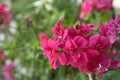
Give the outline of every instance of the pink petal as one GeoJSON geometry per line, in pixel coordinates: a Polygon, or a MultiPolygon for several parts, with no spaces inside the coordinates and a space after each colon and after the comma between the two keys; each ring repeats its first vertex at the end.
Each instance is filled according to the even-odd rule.
{"type": "Polygon", "coordinates": [[[82,64],[86,64],[88,62],[88,58],[86,53],[82,52],[81,54],[80,52],[80,63],[82,64]]]}
{"type": "Polygon", "coordinates": [[[105,72],[108,67],[109,69],[110,63],[111,65],[111,60],[110,59],[106,59],[102,62],[99,74],[100,77],[102,77],[104,72],[105,72]]]}
{"type": "Polygon", "coordinates": [[[57,46],[57,42],[51,39],[49,39],[48,42],[48,47],[54,49],[58,50],[57,49],[58,47],[57,46]]]}
{"type": "Polygon", "coordinates": [[[55,28],[56,26],[59,27],[62,25],[63,19],[59,19],[61,20],[58,20],[57,24],[55,24],[55,28]]]}
{"type": "Polygon", "coordinates": [[[76,48],[77,48],[77,46],[74,41],[75,40],[70,39],[65,42],[65,46],[67,49],[72,50],[76,48]]]}
{"type": "Polygon", "coordinates": [[[87,43],[87,42],[85,38],[80,36],[76,36],[74,39],[75,43],[77,44],[78,48],[85,48],[87,43]]]}
{"type": "Polygon", "coordinates": [[[55,35],[58,31],[59,33],[61,29],[60,26],[62,25],[63,19],[60,19],[55,25],[55,26],[52,30],[52,31],[55,35]]]}
{"type": "Polygon", "coordinates": [[[120,67],[120,59],[115,59],[117,60],[112,60],[111,63],[110,68],[115,69],[120,67]]]}
{"type": "Polygon", "coordinates": [[[46,34],[45,33],[41,33],[39,37],[40,39],[40,43],[43,49],[48,48],[47,42],[48,44],[48,38],[46,34]]]}
{"type": "Polygon", "coordinates": [[[49,54],[49,58],[48,56],[50,63],[50,64],[53,69],[57,69],[58,65],[57,61],[57,57],[51,54],[50,56],[49,54]]]}
{"type": "Polygon", "coordinates": [[[49,56],[51,52],[52,51],[46,49],[44,50],[43,51],[43,55],[49,56]]]}
{"type": "Polygon", "coordinates": [[[66,53],[57,53],[58,59],[61,65],[65,65],[67,61],[65,54],[66,53]]]}

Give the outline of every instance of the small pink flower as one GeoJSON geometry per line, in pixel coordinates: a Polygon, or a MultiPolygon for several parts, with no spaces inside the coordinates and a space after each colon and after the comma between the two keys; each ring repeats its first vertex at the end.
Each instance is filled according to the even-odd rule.
{"type": "Polygon", "coordinates": [[[114,59],[116,60],[112,60],[110,66],[111,69],[115,69],[120,67],[120,59],[114,59]]]}
{"type": "Polygon", "coordinates": [[[58,60],[61,65],[65,65],[66,61],[66,57],[64,53],[65,52],[60,52],[58,51],[58,47],[57,42],[51,39],[48,39],[47,35],[43,33],[40,35],[40,43],[43,49],[43,54],[47,56],[50,62],[50,64],[54,70],[55,69],[58,67],[58,60]]]}
{"type": "Polygon", "coordinates": [[[103,8],[106,9],[104,8],[108,9],[112,8],[112,0],[95,0],[96,4],[96,6],[99,10],[99,8],[103,8]]]}
{"type": "Polygon", "coordinates": [[[116,15],[115,19],[111,19],[105,24],[100,23],[99,28],[99,30],[101,34],[102,35],[109,38],[110,43],[112,44],[116,41],[117,29],[119,32],[120,28],[120,21],[119,17],[120,19],[120,14],[119,14],[117,15],[116,15]]]}
{"type": "Polygon", "coordinates": [[[113,22],[113,19],[110,19],[107,24],[106,27],[107,25],[106,30],[106,35],[107,35],[109,39],[111,44],[113,44],[116,40],[116,29],[113,22]]]}
{"type": "Polygon", "coordinates": [[[117,56],[118,54],[118,50],[112,50],[112,52],[111,53],[107,53],[106,56],[108,58],[113,58],[117,56]]]}
{"type": "Polygon", "coordinates": [[[5,55],[4,55],[2,50],[0,48],[0,60],[4,60],[5,59],[5,55]]]}
{"type": "Polygon", "coordinates": [[[112,9],[112,0],[84,0],[84,1],[81,7],[81,11],[80,18],[84,19],[88,13],[90,13],[94,10],[100,10],[105,9],[105,11],[110,9],[111,7],[112,9]]]}
{"type": "Polygon", "coordinates": [[[100,22],[98,27],[99,31],[102,36],[107,36],[106,33],[106,25],[104,25],[104,24],[100,22]]]}
{"type": "Polygon", "coordinates": [[[118,51],[117,50],[113,50],[112,53],[109,53],[105,54],[105,58],[103,60],[100,65],[101,66],[99,72],[99,76],[102,77],[104,72],[105,72],[109,69],[115,69],[120,67],[120,59],[115,59],[118,53],[118,51]]]}
{"type": "Polygon", "coordinates": [[[1,27],[5,27],[10,20],[11,19],[11,15],[9,11],[7,9],[8,6],[6,4],[0,3],[0,25],[1,27]]]}
{"type": "Polygon", "coordinates": [[[64,32],[66,27],[64,25],[62,28],[62,24],[63,20],[61,18],[55,25],[53,29],[52,30],[53,35],[53,39],[60,39],[64,37],[64,32]]]}
{"type": "Polygon", "coordinates": [[[111,64],[111,60],[109,59],[104,59],[102,63],[100,64],[101,68],[100,66],[99,76],[102,77],[104,72],[108,70],[107,69],[110,65],[111,64]]]}
{"type": "Polygon", "coordinates": [[[118,14],[115,16],[114,23],[116,30],[120,30],[120,14],[118,14]]]}
{"type": "Polygon", "coordinates": [[[85,18],[88,13],[92,12],[93,8],[92,4],[93,5],[94,4],[94,0],[84,0],[84,1],[81,7],[81,11],[80,18],[83,18],[81,19],[85,18]]]}
{"type": "Polygon", "coordinates": [[[110,21],[106,24],[105,25],[101,24],[99,26],[99,30],[101,34],[102,35],[108,37],[109,40],[112,45],[115,41],[116,39],[116,30],[114,24],[112,24],[110,23],[114,20],[110,19],[112,20],[108,20],[110,21]]]}
{"type": "Polygon", "coordinates": [[[69,37],[74,38],[77,34],[76,29],[72,26],[70,26],[68,30],[67,36],[71,36],[69,37]]]}
{"type": "Polygon", "coordinates": [[[3,75],[5,79],[6,80],[16,80],[16,77],[13,75],[12,70],[14,67],[14,63],[13,62],[8,64],[7,62],[4,66],[3,69],[3,75]]]}

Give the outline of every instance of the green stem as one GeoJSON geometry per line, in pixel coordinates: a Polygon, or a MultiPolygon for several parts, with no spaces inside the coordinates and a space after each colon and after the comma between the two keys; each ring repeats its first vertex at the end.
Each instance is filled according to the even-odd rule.
{"type": "Polygon", "coordinates": [[[89,78],[89,80],[94,80],[92,78],[92,74],[91,73],[87,73],[87,74],[89,78]]]}

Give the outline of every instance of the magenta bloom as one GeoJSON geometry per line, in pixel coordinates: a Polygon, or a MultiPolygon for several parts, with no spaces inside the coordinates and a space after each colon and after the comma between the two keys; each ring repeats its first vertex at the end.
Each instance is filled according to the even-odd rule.
{"type": "Polygon", "coordinates": [[[43,49],[43,54],[47,56],[50,62],[50,64],[54,70],[55,69],[58,67],[58,62],[62,65],[64,65],[66,62],[66,57],[64,53],[60,51],[57,50],[59,49],[57,43],[57,42],[51,39],[48,39],[47,35],[43,33],[40,35],[40,43],[43,49]]]}
{"type": "Polygon", "coordinates": [[[91,50],[93,49],[87,51],[87,53],[88,61],[86,65],[82,65],[79,67],[80,71],[84,72],[88,72],[91,73],[98,68],[99,68],[99,63],[100,65],[103,61],[105,57],[103,56],[105,55],[96,50],[91,50]]]}
{"type": "Polygon", "coordinates": [[[4,60],[5,58],[5,56],[2,50],[0,48],[0,60],[4,60]]]}
{"type": "Polygon", "coordinates": [[[5,79],[6,80],[16,80],[16,77],[13,75],[12,70],[14,67],[14,63],[8,63],[10,64],[5,64],[3,68],[3,75],[5,79]]]}
{"type": "Polygon", "coordinates": [[[106,52],[109,48],[110,44],[109,45],[109,40],[105,37],[98,34],[97,35],[93,35],[90,33],[95,33],[95,30],[93,30],[94,25],[92,24],[84,24],[86,23],[78,24],[74,27],[70,26],[67,30],[65,26],[62,26],[62,19],[60,19],[52,30],[53,35],[51,39],[48,38],[46,34],[42,33],[40,36],[40,42],[41,46],[43,49],[43,54],[48,57],[48,58],[53,69],[55,69],[57,68],[59,63],[62,65],[71,65],[71,66],[79,69],[80,71],[85,72],[91,72],[98,68],[100,63],[101,63],[104,56],[102,53],[102,52],[106,52]]]}
{"type": "Polygon", "coordinates": [[[8,6],[6,4],[0,3],[0,25],[1,27],[5,27],[5,25],[9,22],[11,18],[11,14],[10,13],[7,9],[8,6]]]}
{"type": "Polygon", "coordinates": [[[102,63],[99,65],[101,65],[99,73],[99,76],[102,77],[104,72],[107,71],[107,70],[109,67],[111,63],[111,60],[109,59],[104,59],[102,63]]]}
{"type": "MultiPolygon", "coordinates": [[[[63,20],[61,19],[60,19],[52,30],[53,35],[51,39],[49,39],[45,33],[41,33],[40,36],[40,44],[43,49],[43,54],[48,57],[48,58],[53,69],[56,69],[58,66],[58,64],[65,65],[69,65],[75,68],[77,68],[82,72],[86,72],[91,73],[98,69],[99,73],[99,74],[101,77],[106,70],[107,69],[115,69],[119,67],[120,67],[120,59],[117,59],[115,58],[119,51],[113,50],[112,54],[111,52],[107,52],[111,49],[110,48],[112,40],[114,43],[114,38],[111,36],[115,36],[114,31],[115,33],[114,29],[117,30],[118,28],[119,27],[115,27],[114,20],[109,20],[105,25],[101,23],[99,26],[99,28],[100,34],[94,34],[97,33],[93,28],[94,26],[93,24],[89,24],[83,23],[75,25],[75,27],[73,26],[69,26],[68,30],[64,25],[62,25],[63,20]]],[[[119,20],[115,22],[118,22],[119,25],[119,20]]]]}
{"type": "Polygon", "coordinates": [[[84,1],[81,7],[81,11],[80,18],[82,18],[82,19],[86,17],[87,14],[92,12],[94,10],[100,10],[104,9],[107,10],[111,8],[112,8],[112,0],[84,0],[84,1]]]}
{"type": "Polygon", "coordinates": [[[91,36],[89,41],[90,45],[89,43],[90,47],[91,48],[97,50],[100,52],[105,52],[109,50],[110,46],[110,44],[109,40],[105,37],[100,35],[101,34],[97,34],[92,36],[91,36]]]}
{"type": "Polygon", "coordinates": [[[112,53],[108,53],[106,54],[104,60],[103,58],[103,62],[99,65],[101,65],[99,72],[99,76],[102,77],[104,72],[106,72],[108,68],[109,69],[115,69],[120,67],[120,59],[115,59],[118,53],[118,51],[114,50],[113,49],[112,53]]]}
{"type": "Polygon", "coordinates": [[[114,20],[114,22],[113,22],[116,29],[116,30],[120,30],[120,14],[117,14],[114,20]]]}
{"type": "Polygon", "coordinates": [[[102,35],[108,37],[111,44],[113,44],[115,42],[116,38],[116,31],[113,21],[113,19],[109,20],[109,21],[106,25],[100,24],[99,26],[99,30],[101,34],[102,35]]]}
{"type": "Polygon", "coordinates": [[[53,29],[52,28],[53,37],[54,39],[58,39],[58,40],[65,37],[65,28],[67,27],[63,26],[62,25],[63,20],[61,18],[55,25],[53,29]]]}
{"type": "Polygon", "coordinates": [[[112,60],[110,66],[111,69],[115,69],[120,67],[120,59],[114,59],[116,60],[112,60]]]}
{"type": "Polygon", "coordinates": [[[85,18],[88,13],[92,12],[93,8],[94,0],[84,0],[84,1],[81,7],[81,11],[80,18],[83,18],[81,19],[85,18]]]}
{"type": "Polygon", "coordinates": [[[111,19],[105,24],[100,23],[99,28],[99,30],[101,34],[102,35],[109,38],[110,43],[113,44],[116,40],[117,31],[119,31],[120,29],[120,14],[116,15],[115,19],[111,19]]]}
{"type": "MultiPolygon", "coordinates": [[[[116,38],[116,30],[114,24],[111,24],[107,23],[106,25],[100,24],[99,26],[99,30],[101,34],[102,35],[108,37],[111,44],[113,44],[115,42],[116,38]]],[[[111,20],[108,22],[111,22],[112,18],[111,20]]]]}
{"type": "MultiPolygon", "coordinates": [[[[68,61],[68,64],[72,66],[78,68],[82,63],[82,65],[87,63],[88,61],[86,52],[84,51],[86,47],[87,43],[87,41],[84,37],[78,36],[76,36],[72,39],[68,38],[65,42],[65,46],[63,47],[63,51],[66,53],[68,61]]],[[[70,37],[69,35],[68,37],[70,37]]]]}
{"type": "Polygon", "coordinates": [[[97,8],[99,9],[104,8],[104,9],[108,9],[112,8],[112,0],[94,0],[97,8]]]}

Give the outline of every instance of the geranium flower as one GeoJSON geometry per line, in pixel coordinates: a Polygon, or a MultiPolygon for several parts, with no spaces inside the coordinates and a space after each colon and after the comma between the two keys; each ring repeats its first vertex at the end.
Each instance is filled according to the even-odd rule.
{"type": "MultiPolygon", "coordinates": [[[[119,67],[120,67],[120,59],[115,59],[115,58],[118,53],[119,52],[115,50],[114,49],[112,53],[108,52],[110,49],[111,44],[115,41],[115,37],[113,37],[117,35],[113,34],[116,32],[117,28],[116,28],[114,23],[114,19],[109,20],[106,24],[104,24],[100,23],[99,28],[100,34],[96,34],[97,32],[93,29],[94,25],[93,24],[89,24],[83,23],[75,25],[75,27],[73,26],[69,26],[68,30],[64,25],[62,25],[63,20],[61,18],[55,25],[55,26],[52,30],[53,35],[51,39],[49,39],[45,33],[41,33],[40,36],[40,44],[43,49],[43,54],[48,57],[48,58],[53,69],[56,69],[58,66],[58,64],[65,65],[69,65],[75,68],[77,68],[82,72],[92,73],[93,72],[96,70],[100,71],[99,72],[99,75],[102,76],[105,71],[110,68],[115,69],[119,67]]],[[[117,22],[119,23],[118,20],[117,22]]]]}
{"type": "Polygon", "coordinates": [[[0,60],[4,60],[5,58],[5,56],[2,50],[0,48],[0,60]]]}
{"type": "Polygon", "coordinates": [[[120,18],[119,20],[120,14],[119,14],[117,15],[116,15],[115,19],[113,19],[107,20],[109,21],[105,24],[100,23],[99,26],[99,30],[101,34],[102,35],[108,37],[111,44],[113,44],[116,40],[117,31],[119,31],[120,29],[120,18]]]}
{"type": "Polygon", "coordinates": [[[11,15],[9,11],[7,10],[8,6],[6,4],[0,3],[0,27],[5,27],[10,20],[11,19],[11,15]]]}
{"type": "Polygon", "coordinates": [[[14,63],[13,62],[11,63],[6,63],[3,68],[3,75],[5,79],[6,80],[16,80],[16,77],[13,75],[12,70],[14,67],[14,63]]]}
{"type": "Polygon", "coordinates": [[[84,1],[81,7],[81,11],[80,18],[84,19],[88,13],[90,13],[94,10],[98,10],[102,11],[104,8],[104,11],[106,11],[110,9],[111,7],[112,9],[112,0],[84,0],[84,1]]]}
{"type": "Polygon", "coordinates": [[[57,45],[57,42],[51,39],[48,39],[47,35],[43,33],[40,35],[40,43],[43,49],[43,54],[47,56],[50,62],[50,64],[54,70],[55,69],[58,67],[58,62],[62,65],[64,65],[66,62],[66,57],[64,53],[65,52],[59,52],[58,49],[59,49],[57,45]]]}

